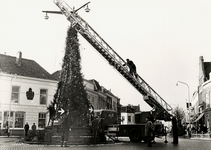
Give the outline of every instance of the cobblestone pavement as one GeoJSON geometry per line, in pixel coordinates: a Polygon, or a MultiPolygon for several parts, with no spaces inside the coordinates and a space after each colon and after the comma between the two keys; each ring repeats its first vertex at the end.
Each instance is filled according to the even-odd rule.
{"type": "Polygon", "coordinates": [[[64,147],[48,145],[33,145],[21,143],[16,143],[18,144],[10,144],[12,145],[5,144],[0,146],[0,149],[3,150],[53,150],[64,149],[62,150],[70,149],[74,149],[83,150],[87,148],[84,146],[78,146],[78,147],[76,146],[64,147]]]}
{"type": "MultiPolygon", "coordinates": [[[[161,150],[209,150],[211,149],[211,141],[209,140],[192,140],[188,138],[181,138],[179,139],[179,143],[180,144],[176,145],[171,144],[172,140],[172,138],[168,138],[168,142],[166,145],[164,142],[164,138],[160,139],[156,139],[157,143],[153,143],[153,147],[146,147],[146,143],[136,143],[128,142],[128,140],[126,140],[122,139],[123,143],[108,144],[92,145],[88,146],[84,145],[80,145],[74,146],[76,145],[71,145],[68,147],[61,147],[58,145],[39,145],[22,143],[17,139],[9,139],[8,137],[6,141],[4,138],[5,142],[0,142],[0,150],[61,150],[89,150],[146,150],[150,149],[161,150]]],[[[3,141],[1,137],[0,139],[2,141],[3,141]]]]}
{"type": "Polygon", "coordinates": [[[16,136],[10,137],[4,136],[0,136],[0,145],[5,144],[11,144],[18,143],[22,142],[21,138],[17,136],[15,137],[16,136]]]}

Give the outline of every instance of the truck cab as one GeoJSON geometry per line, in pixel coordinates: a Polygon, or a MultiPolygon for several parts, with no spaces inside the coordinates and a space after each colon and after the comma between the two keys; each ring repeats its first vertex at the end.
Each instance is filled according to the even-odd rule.
{"type": "Polygon", "coordinates": [[[132,142],[135,142],[146,141],[145,132],[146,117],[150,117],[152,122],[153,122],[154,128],[154,137],[158,137],[166,135],[165,134],[164,126],[161,121],[157,120],[155,114],[149,111],[145,112],[139,112],[135,113],[135,123],[131,124],[118,124],[117,121],[118,120],[116,111],[111,110],[95,110],[94,113],[93,130],[96,131],[103,141],[103,138],[105,141],[105,137],[106,135],[109,137],[129,137],[132,142]]]}
{"type": "Polygon", "coordinates": [[[146,141],[145,132],[146,117],[150,117],[152,122],[153,122],[154,128],[154,135],[153,140],[155,136],[156,137],[164,136],[165,134],[164,126],[161,121],[157,120],[156,119],[155,115],[152,112],[149,111],[145,112],[136,112],[135,115],[135,123],[133,124],[119,125],[119,127],[118,136],[127,137],[129,137],[132,142],[139,142],[143,140],[146,141]]]}

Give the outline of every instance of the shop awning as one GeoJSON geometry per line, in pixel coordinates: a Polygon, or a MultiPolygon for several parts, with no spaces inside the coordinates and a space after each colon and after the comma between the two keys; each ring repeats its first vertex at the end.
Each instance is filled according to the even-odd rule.
{"type": "Polygon", "coordinates": [[[202,118],[204,114],[205,113],[201,113],[198,117],[194,122],[196,122],[202,118]]]}

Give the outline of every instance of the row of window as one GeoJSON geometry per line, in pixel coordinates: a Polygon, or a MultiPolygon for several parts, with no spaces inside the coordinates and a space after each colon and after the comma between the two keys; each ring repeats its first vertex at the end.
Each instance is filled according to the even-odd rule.
{"type": "MultiPolygon", "coordinates": [[[[126,123],[131,123],[132,121],[132,116],[127,116],[127,120],[126,123]]],[[[125,122],[125,116],[122,116],[122,122],[125,122]]]]}
{"type": "Polygon", "coordinates": [[[210,108],[211,95],[211,91],[209,91],[205,93],[205,98],[206,108],[210,108]]]}
{"type": "MultiPolygon", "coordinates": [[[[22,111],[16,111],[18,112],[12,111],[11,110],[10,114],[9,116],[9,111],[5,111],[4,113],[3,111],[3,127],[6,127],[8,122],[9,122],[10,129],[11,128],[24,128],[24,126],[27,121],[25,118],[26,118],[26,113],[22,111]]],[[[46,125],[46,113],[38,113],[38,128],[44,128],[46,125]]],[[[0,112],[0,120],[2,120],[2,112],[0,112]]]]}
{"type": "MultiPolygon", "coordinates": [[[[20,95],[20,87],[18,86],[12,86],[11,101],[13,103],[19,103],[20,95]]],[[[42,105],[46,105],[47,103],[47,90],[45,89],[40,89],[40,104],[42,105]]]]}
{"type": "MultiPolygon", "coordinates": [[[[97,100],[98,102],[96,106],[95,106],[96,108],[94,109],[110,109],[117,110],[117,102],[113,101],[112,102],[112,98],[108,96],[107,96],[106,100],[104,97],[100,96],[99,96],[97,100]]],[[[94,96],[90,94],[90,96],[88,93],[88,99],[92,105],[94,105],[94,101],[95,97],[94,96]]]]}

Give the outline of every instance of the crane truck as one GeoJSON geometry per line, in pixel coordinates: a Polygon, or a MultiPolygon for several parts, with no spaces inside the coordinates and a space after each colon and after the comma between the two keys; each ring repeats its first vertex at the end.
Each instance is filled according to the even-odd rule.
{"type": "Polygon", "coordinates": [[[172,107],[143,79],[138,75],[135,77],[131,74],[127,66],[123,65],[126,63],[122,57],[115,51],[112,48],[83,18],[81,18],[75,10],[70,7],[65,1],[61,0],[54,0],[54,2],[60,9],[60,13],[66,15],[67,19],[75,29],[85,39],[94,47],[94,49],[100,53],[110,65],[118,71],[139,93],[143,95],[143,100],[153,108],[153,111],[145,112],[141,112],[135,113],[135,124],[119,124],[117,120],[118,120],[116,112],[111,110],[95,110],[95,119],[93,122],[93,128],[95,128],[102,141],[105,140],[106,135],[110,137],[113,135],[117,137],[122,136],[129,137],[131,141],[135,142],[145,140],[144,132],[146,123],[145,118],[150,116],[156,120],[154,123],[155,127],[155,131],[154,136],[161,136],[165,135],[164,125],[158,120],[170,121],[172,107]]]}

